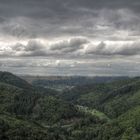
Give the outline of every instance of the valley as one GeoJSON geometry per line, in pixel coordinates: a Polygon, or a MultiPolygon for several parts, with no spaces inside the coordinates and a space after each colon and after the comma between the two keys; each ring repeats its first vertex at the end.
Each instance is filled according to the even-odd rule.
{"type": "Polygon", "coordinates": [[[6,72],[0,72],[0,140],[23,140],[27,139],[32,140],[140,140],[140,119],[139,121],[140,113],[140,77],[129,78],[131,77],[96,77],[91,78],[87,77],[61,77],[45,79],[31,78],[35,80],[28,80],[24,77],[19,77],[10,73],[6,72]],[[63,88],[60,90],[57,88],[62,86],[63,88]]]}

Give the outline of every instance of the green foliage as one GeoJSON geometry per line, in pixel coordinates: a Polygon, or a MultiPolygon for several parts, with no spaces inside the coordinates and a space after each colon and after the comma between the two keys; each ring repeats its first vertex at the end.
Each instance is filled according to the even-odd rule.
{"type": "Polygon", "coordinates": [[[22,90],[18,88],[7,84],[1,83],[0,84],[0,112],[2,112],[8,109],[8,107],[12,105],[14,102],[14,97],[19,94],[22,93],[22,90]]]}
{"type": "Polygon", "coordinates": [[[101,111],[102,112],[103,112],[111,118],[115,118],[122,114],[128,110],[132,107],[139,105],[140,97],[140,79],[138,78],[133,78],[135,79],[131,79],[118,82],[108,83],[106,84],[88,85],[80,87],[75,87],[75,88],[71,90],[65,91],[60,95],[61,98],[70,102],[72,102],[75,104],[79,104],[79,105],[91,107],[101,111]]]}
{"type": "Polygon", "coordinates": [[[74,88],[65,90],[64,92],[57,92],[54,90],[47,89],[40,87],[37,88],[32,86],[23,80],[9,73],[5,72],[0,72],[0,139],[3,140],[67,140],[139,140],[140,138],[140,79],[138,78],[127,79],[111,83],[93,84],[83,86],[78,86],[74,88]]]}
{"type": "Polygon", "coordinates": [[[51,123],[55,123],[59,121],[59,122],[61,121],[70,119],[74,117],[77,117],[78,115],[77,109],[72,105],[61,100],[57,99],[53,97],[43,97],[45,98],[40,98],[36,103],[33,109],[33,115],[32,113],[33,118],[37,119],[35,120],[40,120],[40,121],[44,120],[43,122],[44,124],[44,121],[51,123]]]}
{"type": "Polygon", "coordinates": [[[32,86],[24,80],[8,72],[0,72],[0,82],[8,84],[15,86],[19,88],[26,89],[28,90],[32,88],[32,86]]]}

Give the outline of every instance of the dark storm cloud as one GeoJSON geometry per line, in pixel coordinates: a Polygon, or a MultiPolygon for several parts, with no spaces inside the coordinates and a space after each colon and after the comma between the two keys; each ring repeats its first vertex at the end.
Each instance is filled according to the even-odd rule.
{"type": "Polygon", "coordinates": [[[2,25],[2,30],[5,34],[9,34],[15,36],[19,38],[25,37],[30,38],[45,37],[45,36],[49,37],[62,36],[60,35],[66,36],[64,35],[74,36],[78,35],[89,36],[93,37],[97,36],[97,37],[101,35],[103,30],[111,34],[111,30],[107,30],[99,29],[96,25],[106,26],[110,27],[115,28],[114,30],[119,28],[124,29],[135,30],[139,28],[139,12],[140,0],[116,0],[118,1],[110,0],[39,0],[41,1],[35,0],[27,0],[23,1],[19,0],[0,0],[0,17],[5,20],[7,24],[2,25]],[[131,17],[131,12],[136,14],[134,18],[133,14],[131,17]],[[119,9],[124,9],[124,11],[116,11],[119,9]]]}
{"type": "Polygon", "coordinates": [[[116,0],[118,1],[112,0],[39,0],[41,1],[35,0],[24,0],[26,1],[18,0],[1,0],[0,3],[1,14],[5,16],[20,16],[18,15],[25,16],[37,17],[41,18],[53,16],[61,16],[66,17],[65,14],[73,14],[71,10],[69,9],[74,8],[85,8],[94,10],[93,9],[93,8],[95,9],[112,8],[110,9],[118,8],[116,9],[123,8],[129,8],[135,10],[139,10],[140,2],[139,0],[116,0]]]}

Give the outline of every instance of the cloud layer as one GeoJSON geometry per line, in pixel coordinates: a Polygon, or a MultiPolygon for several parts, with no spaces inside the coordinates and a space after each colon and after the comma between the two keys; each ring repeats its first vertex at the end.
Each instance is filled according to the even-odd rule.
{"type": "Polygon", "coordinates": [[[62,58],[67,55],[71,56],[72,57],[76,55],[80,57],[79,58],[85,57],[89,57],[97,55],[104,56],[111,56],[120,55],[125,57],[127,56],[136,55],[140,55],[140,41],[120,41],[122,42],[116,41],[117,42],[111,41],[107,41],[95,43],[85,38],[79,38],[81,37],[76,38],[73,38],[65,40],[62,40],[54,42],[45,42],[45,43],[39,40],[29,40],[26,44],[18,43],[12,45],[8,45],[0,49],[0,56],[4,56],[5,55],[10,57],[11,56],[16,56],[20,57],[20,56],[24,57],[31,56],[45,56],[49,57],[53,56],[54,57],[61,56],[62,58]]]}
{"type": "MultiPolygon", "coordinates": [[[[38,63],[44,63],[39,61],[40,57],[46,57],[46,59],[54,59],[54,65],[56,60],[57,64],[54,69],[59,68],[64,70],[68,65],[72,66],[71,69],[76,69],[80,71],[79,73],[83,74],[83,67],[89,67],[86,73],[92,73],[93,67],[99,69],[99,66],[95,65],[86,65],[86,63],[92,60],[94,62],[100,60],[108,66],[116,60],[121,58],[121,61],[116,64],[121,69],[117,69],[113,67],[110,73],[113,75],[118,74],[122,74],[123,64],[125,67],[125,71],[129,71],[131,73],[129,69],[132,68],[133,73],[137,73],[136,70],[131,61],[132,58],[134,63],[140,55],[140,0],[119,0],[115,1],[111,0],[51,0],[26,0],[22,1],[16,0],[0,0],[0,57],[2,70],[6,68],[3,58],[8,57],[12,59],[14,56],[15,61],[10,62],[14,64],[17,62],[17,58],[20,59],[21,65],[17,66],[17,68],[23,68],[24,63],[24,59],[38,60],[38,63]],[[60,65],[59,59],[65,61],[65,65],[63,65],[63,69],[60,65]],[[72,64],[68,63],[72,61],[72,64]],[[78,66],[77,64],[78,59],[78,66]]],[[[101,69],[99,70],[100,74],[105,73],[106,70],[100,65],[101,69]]],[[[98,74],[98,70],[96,71],[93,70],[93,73],[98,74]]],[[[49,61],[47,61],[48,65],[46,66],[51,67],[49,61]]],[[[14,65],[11,64],[11,67],[15,68],[14,65]]],[[[26,67],[27,69],[31,66],[27,65],[26,67]]],[[[73,73],[71,70],[69,73],[73,73]]]]}

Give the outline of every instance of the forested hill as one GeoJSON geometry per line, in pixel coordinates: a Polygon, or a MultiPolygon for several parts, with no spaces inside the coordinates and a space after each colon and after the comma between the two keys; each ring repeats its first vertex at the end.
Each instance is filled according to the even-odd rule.
{"type": "Polygon", "coordinates": [[[134,107],[140,104],[140,82],[140,78],[129,78],[131,79],[116,81],[116,82],[92,85],[79,86],[74,88],[70,90],[66,90],[59,96],[64,100],[66,100],[75,104],[77,104],[90,107],[95,108],[103,112],[109,116],[109,117],[113,118],[117,117],[122,114],[126,111],[132,107],[134,107]]]}
{"type": "Polygon", "coordinates": [[[0,132],[0,139],[26,139],[26,133],[28,134],[27,137],[35,139],[46,135],[46,132],[44,132],[46,128],[44,129],[40,132],[40,127],[42,128],[51,125],[56,124],[60,122],[63,124],[67,123],[74,118],[79,118],[80,113],[73,105],[59,99],[53,98],[55,97],[45,96],[45,95],[35,91],[35,90],[31,91],[32,87],[32,86],[23,80],[14,75],[10,73],[4,72],[0,72],[0,125],[1,123],[0,132]],[[42,135],[39,133],[43,133],[42,135]],[[30,131],[27,130],[30,129],[30,131]],[[24,134],[24,136],[21,135],[24,134]]]}
{"type": "Polygon", "coordinates": [[[35,87],[24,80],[10,73],[6,72],[0,72],[0,140],[23,140],[27,139],[32,140],[139,140],[140,138],[140,78],[130,78],[117,80],[117,81],[101,83],[94,83],[83,85],[78,85],[71,89],[65,89],[64,91],[58,92],[54,90],[53,91],[42,87],[41,88],[35,87]]]}
{"type": "Polygon", "coordinates": [[[28,83],[24,80],[19,77],[16,76],[11,73],[7,72],[0,72],[0,82],[9,84],[15,86],[19,88],[25,89],[29,89],[32,88],[32,85],[28,83]]]}

